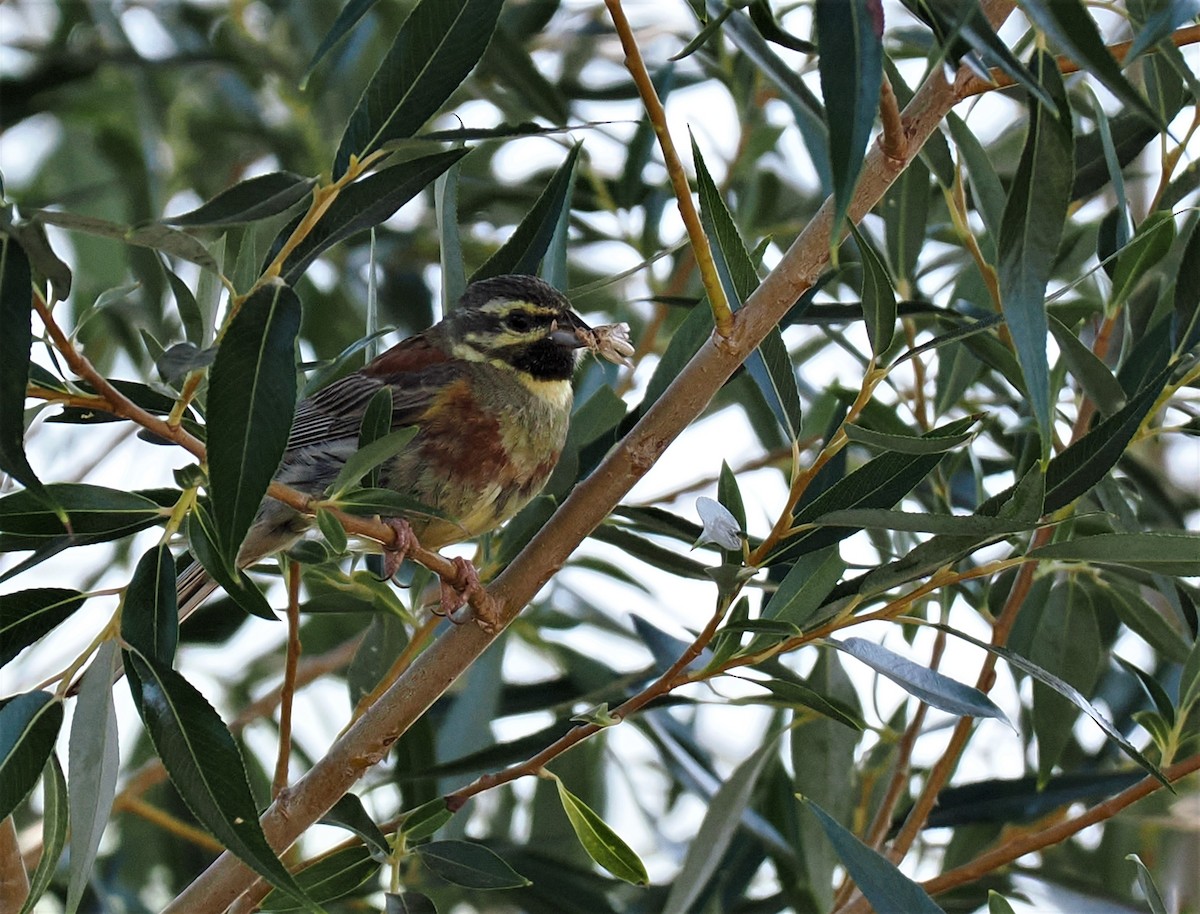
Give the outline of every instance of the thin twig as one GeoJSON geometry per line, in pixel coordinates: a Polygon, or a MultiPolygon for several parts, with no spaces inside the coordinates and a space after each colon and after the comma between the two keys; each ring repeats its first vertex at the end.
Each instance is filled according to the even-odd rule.
{"type": "Polygon", "coordinates": [[[299,632],[300,628],[299,595],[301,565],[292,561],[288,568],[288,600],[286,613],[288,629],[284,676],[280,689],[280,711],[277,760],[272,785],[272,797],[276,796],[287,787],[292,737],[292,713],[298,663],[302,649],[299,632]]]}
{"type": "Polygon", "coordinates": [[[640,95],[649,120],[655,131],[676,198],[681,217],[685,225],[709,300],[717,333],[722,338],[730,337],[733,325],[733,315],[717,272],[711,248],[693,201],[687,177],[668,130],[665,111],[646,67],[630,25],[619,0],[604,0],[612,18],[625,55],[625,62],[640,95]]]}

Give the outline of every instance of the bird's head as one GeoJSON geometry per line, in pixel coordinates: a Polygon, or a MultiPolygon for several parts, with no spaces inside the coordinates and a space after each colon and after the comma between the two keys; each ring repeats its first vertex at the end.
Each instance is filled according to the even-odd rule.
{"type": "Polygon", "coordinates": [[[563,294],[537,277],[526,275],[505,275],[474,282],[468,286],[455,309],[444,319],[443,324],[455,355],[461,358],[505,364],[536,381],[568,381],[576,368],[578,350],[584,345],[575,333],[576,329],[591,329],[573,310],[563,294]]]}

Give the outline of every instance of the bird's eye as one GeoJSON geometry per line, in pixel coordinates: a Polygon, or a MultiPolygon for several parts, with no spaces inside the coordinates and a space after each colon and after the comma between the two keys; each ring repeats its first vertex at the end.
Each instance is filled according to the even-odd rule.
{"type": "Polygon", "coordinates": [[[532,318],[526,312],[516,311],[508,315],[505,320],[507,327],[512,330],[518,332],[525,332],[532,328],[532,318]]]}

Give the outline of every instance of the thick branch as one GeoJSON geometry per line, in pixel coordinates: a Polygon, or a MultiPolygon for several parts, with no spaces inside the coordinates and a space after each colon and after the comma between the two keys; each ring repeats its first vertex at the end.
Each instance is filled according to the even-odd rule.
{"type": "MultiPolygon", "coordinates": [[[[719,346],[710,338],[661,397],[591,475],[578,484],[567,500],[491,587],[503,625],[509,623],[642,476],[654,465],[670,443],[698,416],[729,377],[828,266],[832,204],[828,199],[772,272],[746,301],[730,336],[719,346]]],[[[372,708],[356,721],[315,766],[265,812],[262,821],[268,839],[277,850],[288,846],[335,803],[369,768],[384,757],[392,743],[435,702],[495,638],[473,625],[453,628],[434,643],[372,708]]],[[[960,97],[938,70],[927,79],[904,111],[903,122],[908,141],[905,160],[892,162],[876,145],[870,150],[849,214],[857,222],[877,203],[960,97]]],[[[254,874],[226,852],[165,910],[173,914],[224,911],[254,880],[254,874]]],[[[981,5],[992,19],[1002,18],[1013,8],[1012,0],[986,0],[981,5]]]]}

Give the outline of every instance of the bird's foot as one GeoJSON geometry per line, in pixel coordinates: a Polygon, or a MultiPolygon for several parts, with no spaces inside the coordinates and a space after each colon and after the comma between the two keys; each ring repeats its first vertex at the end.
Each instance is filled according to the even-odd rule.
{"type": "Polygon", "coordinates": [[[383,523],[392,529],[395,535],[394,541],[389,544],[384,544],[383,561],[383,572],[385,580],[390,580],[396,573],[410,550],[417,544],[417,540],[408,522],[402,518],[383,518],[383,523]]]}
{"type": "Polygon", "coordinates": [[[489,595],[480,582],[477,571],[472,563],[460,557],[449,559],[455,567],[455,574],[453,578],[442,577],[440,581],[440,614],[445,615],[453,624],[463,624],[471,618],[487,633],[494,634],[499,630],[499,619],[489,595]]]}

